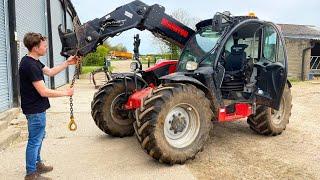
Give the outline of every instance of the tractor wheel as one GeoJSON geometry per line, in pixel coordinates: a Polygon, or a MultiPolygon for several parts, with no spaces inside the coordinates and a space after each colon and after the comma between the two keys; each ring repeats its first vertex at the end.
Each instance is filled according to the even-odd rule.
{"type": "Polygon", "coordinates": [[[247,121],[250,126],[251,129],[259,134],[266,135],[270,135],[275,136],[281,134],[285,129],[287,124],[289,123],[289,119],[291,115],[292,103],[292,99],[291,92],[290,88],[286,84],[281,101],[280,108],[278,111],[269,107],[261,105],[257,106],[256,114],[248,117],[247,121]]]}
{"type": "Polygon", "coordinates": [[[169,85],[161,86],[152,92],[152,94],[145,99],[141,108],[136,110],[136,121],[134,124],[136,135],[143,149],[151,156],[160,162],[171,164],[181,164],[190,159],[194,159],[196,154],[203,149],[205,143],[209,136],[209,132],[212,124],[211,121],[213,114],[210,108],[210,101],[205,96],[204,92],[192,85],[176,84],[167,84],[169,85]]]}
{"type": "MultiPolygon", "coordinates": [[[[95,93],[95,95],[91,104],[91,109],[92,109],[91,113],[94,120],[97,126],[104,132],[112,136],[119,137],[132,136],[134,132],[132,124],[135,120],[132,111],[126,110],[123,108],[125,103],[127,102],[128,98],[125,94],[126,89],[124,79],[114,79],[99,89],[99,91],[95,93]]],[[[128,78],[127,83],[127,89],[130,95],[135,88],[134,81],[128,78]]],[[[141,88],[141,83],[138,83],[138,88],[141,88]]]]}

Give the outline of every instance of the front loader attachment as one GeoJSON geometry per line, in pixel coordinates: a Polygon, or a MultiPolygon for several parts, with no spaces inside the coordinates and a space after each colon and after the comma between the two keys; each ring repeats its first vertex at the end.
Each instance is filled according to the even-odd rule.
{"type": "Polygon", "coordinates": [[[72,31],[68,29],[67,30],[66,32],[63,32],[61,23],[58,28],[60,39],[60,40],[62,44],[62,49],[60,54],[65,57],[67,57],[71,55],[75,55],[76,54],[76,50],[78,45],[78,43],[75,32],[72,31]]]}
{"type": "Polygon", "coordinates": [[[74,25],[75,31],[68,29],[64,32],[62,29],[62,25],[59,25],[58,29],[60,38],[62,45],[61,55],[67,57],[72,55],[76,55],[83,56],[93,51],[97,45],[100,37],[96,30],[90,26],[91,25],[87,23],[85,24],[80,26],[74,25]]]}

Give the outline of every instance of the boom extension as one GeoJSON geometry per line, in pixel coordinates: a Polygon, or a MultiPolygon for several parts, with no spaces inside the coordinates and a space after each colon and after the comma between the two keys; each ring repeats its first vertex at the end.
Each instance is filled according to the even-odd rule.
{"type": "Polygon", "coordinates": [[[93,51],[97,45],[102,43],[106,38],[113,37],[124,31],[134,28],[141,30],[145,30],[146,29],[150,31],[156,36],[164,39],[179,46],[181,49],[185,45],[189,38],[194,34],[193,30],[165,13],[165,8],[157,4],[149,6],[138,0],[132,2],[117,8],[112,12],[99,19],[98,18],[88,22],[80,26],[74,21],[74,25],[75,31],[68,30],[64,32],[59,25],[59,33],[62,44],[62,48],[61,55],[66,56],[75,55],[75,54],[83,56],[93,51]]]}

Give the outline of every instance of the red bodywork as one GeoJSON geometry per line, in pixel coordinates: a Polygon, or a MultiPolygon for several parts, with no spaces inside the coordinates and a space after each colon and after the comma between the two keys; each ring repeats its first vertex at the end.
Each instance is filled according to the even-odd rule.
{"type": "Polygon", "coordinates": [[[176,70],[176,66],[178,62],[177,60],[165,60],[161,61],[157,63],[153,66],[149,68],[146,69],[145,72],[156,71],[154,70],[159,69],[166,66],[169,66],[169,74],[174,73],[176,70]]]}
{"type": "Polygon", "coordinates": [[[151,93],[151,92],[154,87],[150,86],[149,87],[142,89],[138,91],[137,91],[130,96],[126,104],[125,105],[125,109],[129,110],[133,110],[138,108],[141,107],[141,103],[144,98],[151,93]]]}
{"type": "MultiPolygon", "coordinates": [[[[234,112],[230,113],[228,113],[226,108],[221,108],[219,109],[218,120],[220,122],[225,122],[234,121],[239,119],[246,118],[252,114],[252,108],[250,104],[244,103],[237,103],[236,105],[235,103],[235,108],[234,112]]],[[[138,91],[137,91],[130,96],[126,104],[125,105],[125,109],[129,110],[133,110],[138,108],[141,107],[141,103],[144,98],[149,95],[154,88],[153,86],[150,86],[146,88],[138,91]]]]}
{"type": "Polygon", "coordinates": [[[221,108],[219,109],[218,120],[220,122],[224,122],[237,120],[243,118],[245,118],[252,114],[252,108],[250,104],[244,103],[237,103],[236,105],[235,103],[235,108],[234,112],[230,113],[228,113],[226,108],[221,108]]]}
{"type": "Polygon", "coordinates": [[[172,22],[165,18],[162,18],[161,23],[164,26],[174,32],[175,32],[181,36],[185,38],[187,38],[189,36],[189,32],[184,29],[181,27],[172,22]]]}
{"type": "MultiPolygon", "coordinates": [[[[149,87],[139,90],[130,95],[126,104],[125,105],[125,109],[129,110],[133,110],[139,108],[141,105],[142,100],[148,95],[151,93],[152,89],[154,89],[154,85],[150,83],[149,87]]],[[[174,73],[176,70],[176,66],[178,62],[177,60],[164,60],[157,63],[153,66],[145,70],[145,72],[155,72],[155,71],[165,67],[168,66],[167,73],[168,71],[168,74],[174,73]]]]}

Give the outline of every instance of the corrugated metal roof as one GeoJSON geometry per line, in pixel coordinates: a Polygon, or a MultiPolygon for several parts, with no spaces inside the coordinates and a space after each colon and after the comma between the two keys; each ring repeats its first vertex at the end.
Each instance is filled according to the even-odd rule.
{"type": "Polygon", "coordinates": [[[320,40],[320,28],[316,26],[308,25],[303,25],[285,24],[278,24],[281,28],[282,32],[285,37],[294,38],[309,39],[316,40],[320,40]]]}

